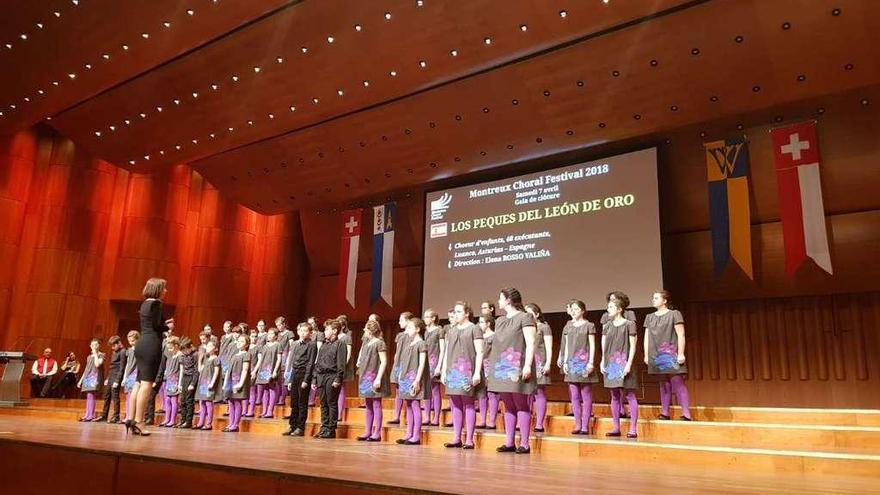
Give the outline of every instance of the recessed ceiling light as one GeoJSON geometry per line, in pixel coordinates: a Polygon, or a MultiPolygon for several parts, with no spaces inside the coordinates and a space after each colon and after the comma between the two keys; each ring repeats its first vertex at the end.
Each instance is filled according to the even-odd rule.
{"type": "Polygon", "coordinates": [[[156,110],[161,113],[163,111],[163,107],[159,106],[158,107],[157,105],[156,110]]]}
{"type": "Polygon", "coordinates": [[[192,142],[194,144],[198,144],[198,140],[197,139],[193,139],[192,142]]]}
{"type": "Polygon", "coordinates": [[[274,119],[274,117],[275,117],[273,113],[270,113],[266,116],[270,119],[274,119]]]}
{"type": "Polygon", "coordinates": [[[294,106],[289,106],[289,110],[290,112],[294,112],[296,111],[296,107],[294,106]]]}
{"type": "Polygon", "coordinates": [[[110,58],[109,54],[105,54],[107,53],[103,54],[102,53],[102,58],[106,59],[104,60],[109,60],[110,58]]]}
{"type": "Polygon", "coordinates": [[[215,84],[212,84],[211,86],[212,90],[216,90],[215,91],[219,89],[219,85],[215,84]]]}
{"type": "Polygon", "coordinates": [[[135,161],[133,160],[129,160],[129,164],[132,165],[136,164],[135,163],[135,161]]]}
{"type": "Polygon", "coordinates": [[[149,34],[147,33],[142,33],[141,35],[144,39],[148,39],[149,38],[149,34]]]}
{"type": "Polygon", "coordinates": [[[145,160],[149,161],[150,159],[150,155],[145,155],[144,158],[145,160]]]}
{"type": "Polygon", "coordinates": [[[52,81],[52,85],[57,86],[55,87],[59,86],[59,82],[57,81],[52,81]]]}
{"type": "Polygon", "coordinates": [[[69,73],[68,76],[70,79],[74,79],[76,78],[76,74],[74,73],[69,73]]]}
{"type": "Polygon", "coordinates": [[[159,154],[164,156],[165,153],[164,150],[160,150],[159,153],[159,154]]]}
{"type": "Polygon", "coordinates": [[[423,6],[424,4],[423,0],[417,0],[416,2],[416,6],[419,7],[423,6]]]}
{"type": "Polygon", "coordinates": [[[171,22],[167,21],[166,21],[162,23],[165,28],[170,28],[171,26],[171,22]]]}
{"type": "Polygon", "coordinates": [[[27,40],[28,38],[29,37],[25,34],[21,34],[20,37],[23,40],[27,40]]]}
{"type": "Polygon", "coordinates": [[[233,132],[234,130],[234,128],[232,127],[228,127],[228,132],[233,132]]]}
{"type": "Polygon", "coordinates": [[[279,64],[283,63],[283,58],[281,57],[277,57],[276,60],[277,63],[279,64]]]}
{"type": "Polygon", "coordinates": [[[193,11],[195,10],[189,9],[185,12],[190,16],[194,16],[195,12],[193,11]]]}
{"type": "Polygon", "coordinates": [[[254,125],[254,121],[250,120],[248,120],[247,123],[248,125],[252,126],[254,125]]]}
{"type": "Polygon", "coordinates": [[[214,139],[215,138],[215,134],[214,133],[210,133],[209,136],[210,139],[214,139]]]}
{"type": "Polygon", "coordinates": [[[91,70],[92,66],[91,64],[87,63],[83,66],[86,68],[84,69],[91,70]]]}
{"type": "Polygon", "coordinates": [[[121,46],[123,50],[128,50],[129,48],[127,44],[124,44],[121,46]]]}
{"type": "Polygon", "coordinates": [[[332,43],[331,44],[335,41],[335,38],[332,36],[328,36],[327,39],[328,43],[332,43]]]}
{"type": "Polygon", "coordinates": [[[563,10],[559,12],[559,16],[562,18],[568,17],[567,16],[567,11],[563,10]]]}
{"type": "Polygon", "coordinates": [[[56,18],[60,18],[61,15],[60,12],[56,11],[52,13],[54,14],[56,18]]]}
{"type": "Polygon", "coordinates": [[[101,131],[95,131],[94,133],[97,137],[101,137],[102,134],[101,131]]]}
{"type": "Polygon", "coordinates": [[[124,122],[126,125],[130,125],[131,121],[127,119],[125,119],[124,122]]]}
{"type": "Polygon", "coordinates": [[[231,78],[233,82],[237,82],[239,79],[240,78],[236,75],[233,75],[231,78]]]}
{"type": "Polygon", "coordinates": [[[486,45],[490,45],[492,42],[491,38],[487,37],[485,39],[484,37],[484,42],[486,45]]]}
{"type": "Polygon", "coordinates": [[[363,82],[363,86],[366,87],[368,87],[370,83],[369,82],[368,80],[364,80],[363,82]]]}
{"type": "Polygon", "coordinates": [[[197,92],[193,92],[192,95],[193,98],[198,98],[199,94],[197,92]]]}
{"type": "Polygon", "coordinates": [[[421,60],[420,62],[419,60],[419,66],[423,68],[425,68],[427,66],[427,62],[425,60],[421,60]]]}
{"type": "Polygon", "coordinates": [[[173,102],[175,105],[179,105],[180,104],[180,100],[178,99],[174,99],[173,102]]]}
{"type": "Polygon", "coordinates": [[[44,25],[41,23],[36,23],[37,28],[42,29],[43,29],[44,25]]]}
{"type": "Polygon", "coordinates": [[[181,151],[181,145],[177,144],[179,145],[175,145],[175,149],[179,151],[180,149],[181,151]]]}
{"type": "Polygon", "coordinates": [[[16,105],[12,104],[11,105],[10,103],[9,108],[14,110],[15,108],[16,110],[16,105]]]}
{"type": "Polygon", "coordinates": [[[12,49],[13,45],[9,43],[6,43],[5,46],[8,49],[12,49]]]}
{"type": "Polygon", "coordinates": [[[319,99],[317,98],[313,98],[313,100],[312,100],[314,104],[318,104],[319,103],[319,99]]]}
{"type": "Polygon", "coordinates": [[[308,48],[304,46],[302,46],[301,49],[302,53],[306,53],[308,52],[308,48]]]}
{"type": "Polygon", "coordinates": [[[79,0],[72,0],[72,2],[74,6],[78,6],[79,4],[79,0]]]}
{"type": "Polygon", "coordinates": [[[386,20],[390,20],[392,18],[392,14],[389,12],[385,12],[384,17],[386,20]]]}
{"type": "Polygon", "coordinates": [[[30,102],[30,98],[29,97],[25,97],[22,99],[26,102],[30,102]]]}
{"type": "Polygon", "coordinates": [[[354,29],[358,32],[362,31],[362,26],[358,24],[356,24],[355,26],[354,24],[354,29]]]}
{"type": "Polygon", "coordinates": [[[340,89],[336,91],[339,96],[343,96],[344,95],[344,91],[342,89],[340,89]]]}
{"type": "Polygon", "coordinates": [[[115,132],[116,128],[114,125],[110,125],[109,128],[111,131],[115,132]]]}
{"type": "Polygon", "coordinates": [[[143,119],[145,119],[146,118],[146,114],[144,113],[140,113],[139,116],[143,119]]]}
{"type": "Polygon", "coordinates": [[[44,90],[40,89],[37,92],[38,94],[43,95],[45,93],[44,90]]]}
{"type": "Polygon", "coordinates": [[[458,51],[455,49],[454,49],[450,51],[450,55],[454,57],[456,57],[458,55],[458,51]]]}
{"type": "Polygon", "coordinates": [[[259,66],[255,66],[254,68],[253,66],[253,70],[255,73],[259,73],[261,70],[261,68],[259,66]]]}

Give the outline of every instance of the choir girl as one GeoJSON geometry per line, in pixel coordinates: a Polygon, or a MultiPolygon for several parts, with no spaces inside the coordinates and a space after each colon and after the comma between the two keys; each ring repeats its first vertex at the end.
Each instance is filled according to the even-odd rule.
{"type": "Polygon", "coordinates": [[[290,394],[291,410],[289,421],[289,429],[283,434],[289,436],[304,436],[308,411],[309,395],[318,348],[313,335],[313,327],[308,323],[300,323],[297,327],[298,340],[291,342],[287,360],[285,364],[285,382],[290,394]]]}
{"type": "MultiPolygon", "coordinates": [[[[611,291],[606,296],[606,304],[613,301],[618,300],[622,301],[625,307],[629,308],[630,302],[628,295],[620,291],[611,291]]],[[[636,323],[636,316],[634,311],[627,309],[623,315],[625,319],[636,323]]],[[[620,416],[623,418],[629,418],[629,415],[626,413],[624,401],[620,403],[620,416]]],[[[603,312],[600,321],[600,326],[604,326],[608,322],[609,317],[607,312],[603,312]]]]}
{"type": "Polygon", "coordinates": [[[525,310],[535,318],[536,322],[535,365],[535,375],[537,387],[533,401],[536,421],[534,429],[535,432],[544,432],[545,421],[547,406],[546,386],[551,383],[550,372],[553,350],[553,341],[551,328],[545,319],[541,308],[535,303],[525,304],[525,310]]]}
{"type": "Polygon", "coordinates": [[[199,366],[198,385],[196,392],[196,398],[199,402],[199,422],[195,428],[208,431],[212,429],[213,419],[214,403],[222,401],[223,389],[222,384],[221,367],[217,355],[218,345],[215,339],[206,341],[203,359],[199,366]]]}
{"type": "Polygon", "coordinates": [[[474,404],[476,388],[481,382],[484,351],[482,331],[470,321],[472,310],[468,303],[459,300],[453,307],[453,319],[446,333],[446,353],[441,372],[441,377],[451,404],[453,423],[453,440],[443,445],[448,448],[461,448],[469,450],[474,448],[474,434],[476,419],[474,404]],[[465,440],[462,444],[461,437],[463,425],[465,430],[465,440]]]}
{"type": "Polygon", "coordinates": [[[476,424],[476,429],[484,429],[495,430],[496,428],[499,405],[499,398],[497,393],[488,391],[487,378],[486,373],[489,368],[488,363],[488,357],[491,351],[492,343],[494,332],[495,318],[487,313],[483,313],[478,320],[478,325],[483,336],[483,344],[484,352],[483,365],[481,369],[482,373],[482,380],[480,384],[477,388],[477,401],[479,406],[476,424]]]}
{"type": "Polygon", "coordinates": [[[417,445],[421,444],[422,420],[422,414],[420,401],[429,398],[431,379],[428,372],[427,353],[425,342],[422,335],[425,329],[425,324],[421,319],[414,317],[408,320],[405,329],[407,336],[406,343],[400,354],[400,360],[398,380],[398,396],[405,401],[407,429],[405,437],[397,440],[397,444],[412,445],[417,445]]]}
{"type": "Polygon", "coordinates": [[[630,410],[630,426],[627,438],[637,438],[638,405],[635,393],[638,383],[637,373],[632,369],[637,340],[637,331],[635,322],[628,320],[625,316],[628,300],[621,298],[616,298],[608,303],[607,309],[609,317],[602,329],[602,360],[599,368],[604,377],[604,386],[611,391],[611,410],[613,422],[613,430],[605,435],[611,437],[621,437],[620,424],[621,410],[620,405],[625,394],[630,410]]]}
{"type": "MultiPolygon", "coordinates": [[[[398,380],[400,361],[400,351],[407,343],[408,337],[405,330],[408,320],[414,316],[409,312],[402,312],[399,317],[398,323],[400,331],[395,337],[395,349],[394,360],[392,366],[390,378],[390,382],[394,384],[399,384],[398,380]]],[[[400,424],[400,418],[403,405],[403,401],[398,393],[395,398],[393,418],[388,424],[400,424]]]]}
{"type": "Polygon", "coordinates": [[[644,324],[646,329],[644,338],[645,362],[648,367],[648,373],[657,376],[660,382],[661,413],[659,419],[670,420],[670,405],[673,393],[677,398],[682,410],[681,420],[690,421],[689,396],[684,380],[687,374],[685,351],[685,331],[683,317],[679,311],[671,308],[669,291],[662,290],[652,295],[652,304],[656,311],[646,316],[644,324]]]}
{"type": "Polygon", "coordinates": [[[123,378],[122,387],[124,391],[126,400],[125,422],[134,417],[134,413],[135,403],[134,398],[136,397],[138,384],[136,360],[134,352],[134,348],[140,336],[140,332],[133,330],[128,332],[127,339],[129,347],[126,351],[126,364],[123,373],[123,378]]]}
{"type": "Polygon", "coordinates": [[[238,335],[235,342],[236,353],[230,357],[229,365],[225,375],[223,388],[226,392],[229,405],[229,425],[222,430],[226,432],[237,432],[246,402],[249,398],[250,384],[250,373],[251,359],[248,351],[250,340],[245,328],[241,324],[236,327],[238,331],[233,333],[238,335]]]}
{"type": "MultiPolygon", "coordinates": [[[[278,347],[280,355],[280,370],[283,372],[289,352],[290,343],[297,336],[289,328],[285,317],[280,316],[275,319],[275,327],[278,331],[278,347]]],[[[283,379],[276,379],[276,393],[278,406],[284,406],[287,389],[283,379]]]]}
{"type": "MultiPolygon", "coordinates": [[[[277,338],[277,329],[273,327],[266,331],[265,343],[258,349],[255,366],[251,377],[256,383],[256,394],[261,397],[262,411],[261,418],[272,418],[277,399],[276,383],[280,367],[280,353],[277,338]]],[[[251,398],[251,404],[255,400],[251,398]]]]}
{"type": "Polygon", "coordinates": [[[338,421],[342,421],[347,410],[346,401],[347,395],[344,383],[354,381],[354,360],[352,360],[353,340],[348,325],[348,316],[343,314],[336,317],[341,326],[339,335],[340,345],[344,346],[346,350],[346,363],[343,384],[339,389],[338,406],[338,421]]]}
{"type": "Polygon", "coordinates": [[[496,320],[496,326],[490,358],[489,390],[500,394],[505,407],[504,416],[506,439],[505,444],[497,448],[497,452],[515,452],[519,454],[530,454],[529,440],[531,433],[531,413],[529,405],[529,397],[536,389],[536,381],[533,373],[536,327],[534,317],[524,311],[520,292],[513,287],[500,290],[498,306],[504,314],[496,320]],[[520,446],[515,446],[515,434],[518,427],[520,434],[520,446]]]}
{"type": "Polygon", "coordinates": [[[100,342],[97,338],[93,338],[90,342],[90,353],[87,359],[83,373],[79,380],[77,385],[86,396],[86,411],[84,416],[78,419],[82,422],[95,420],[96,394],[101,387],[103,372],[103,365],[105,354],[99,350],[100,346],[100,342]]]}
{"type": "Polygon", "coordinates": [[[435,310],[429,309],[424,312],[424,321],[426,325],[425,335],[424,339],[426,344],[428,360],[428,370],[431,381],[430,397],[423,404],[424,422],[432,426],[439,426],[442,401],[441,397],[440,376],[445,346],[445,340],[444,329],[438,324],[439,316],[435,310]]]}
{"type": "Polygon", "coordinates": [[[566,307],[571,319],[566,324],[563,330],[560,345],[560,358],[564,380],[568,385],[570,400],[575,419],[575,426],[571,434],[576,435],[585,435],[589,434],[593,400],[592,395],[592,384],[599,381],[598,373],[594,373],[596,331],[593,323],[586,320],[586,307],[584,302],[579,300],[571,300],[566,307]]]}
{"type": "Polygon", "coordinates": [[[357,437],[357,441],[367,441],[376,442],[381,440],[382,422],[383,418],[382,399],[390,395],[390,384],[386,374],[387,362],[387,349],[381,333],[381,328],[378,322],[374,320],[368,320],[364,328],[361,352],[358,364],[358,392],[360,397],[364,398],[366,405],[364,435],[357,437]]]}
{"type": "Polygon", "coordinates": [[[174,427],[177,413],[178,412],[181,380],[182,354],[180,348],[180,339],[174,335],[166,339],[166,348],[171,356],[166,358],[164,378],[164,384],[165,398],[163,407],[165,412],[164,421],[157,426],[163,427],[174,427]]]}

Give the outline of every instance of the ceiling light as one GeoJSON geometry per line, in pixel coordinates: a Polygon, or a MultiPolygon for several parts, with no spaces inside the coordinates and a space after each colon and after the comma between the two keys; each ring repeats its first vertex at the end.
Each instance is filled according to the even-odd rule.
{"type": "Polygon", "coordinates": [[[123,50],[128,50],[129,48],[127,44],[124,44],[121,46],[123,50]]]}
{"type": "Polygon", "coordinates": [[[102,133],[100,131],[96,131],[94,132],[97,137],[101,137],[102,133]]]}
{"type": "Polygon", "coordinates": [[[307,47],[303,46],[301,48],[302,53],[307,53],[308,51],[307,47]]]}
{"type": "Polygon", "coordinates": [[[274,119],[274,117],[275,117],[273,113],[270,113],[266,116],[270,119],[274,119]]]}
{"type": "Polygon", "coordinates": [[[190,9],[189,9],[185,12],[190,16],[194,16],[194,10],[190,9]]]}
{"type": "Polygon", "coordinates": [[[171,22],[165,21],[163,24],[165,28],[170,28],[171,26],[171,22]]]}
{"type": "Polygon", "coordinates": [[[124,122],[126,125],[130,125],[131,121],[127,119],[125,119],[124,122]]]}
{"type": "Polygon", "coordinates": [[[23,40],[27,40],[28,38],[26,34],[21,34],[20,37],[23,40]]]}
{"type": "Polygon", "coordinates": [[[253,126],[254,125],[254,121],[250,120],[248,120],[247,123],[249,126],[253,126]]]}
{"type": "Polygon", "coordinates": [[[43,29],[44,25],[41,23],[36,23],[37,28],[42,29],[43,29]]]}
{"type": "Polygon", "coordinates": [[[487,37],[485,39],[484,37],[484,42],[486,45],[490,45],[492,42],[491,38],[487,37]]]}
{"type": "Polygon", "coordinates": [[[14,110],[15,108],[16,110],[16,105],[12,104],[11,105],[10,103],[9,108],[14,110]]]}
{"type": "Polygon", "coordinates": [[[427,62],[423,60],[419,61],[419,66],[423,68],[425,68],[427,66],[427,62]]]}
{"type": "Polygon", "coordinates": [[[45,93],[44,90],[40,89],[37,92],[38,94],[43,95],[45,93]]]}
{"type": "Polygon", "coordinates": [[[25,97],[22,99],[26,102],[30,102],[30,98],[29,97],[25,97]]]}
{"type": "Polygon", "coordinates": [[[214,133],[210,133],[209,136],[210,139],[214,139],[215,138],[215,134],[214,133]]]}
{"type": "Polygon", "coordinates": [[[136,164],[135,163],[135,161],[133,160],[129,160],[129,164],[132,165],[136,164]]]}
{"type": "Polygon", "coordinates": [[[313,98],[313,100],[312,100],[314,104],[318,104],[319,103],[319,99],[317,98],[313,98]]]}
{"type": "Polygon", "coordinates": [[[290,112],[294,112],[296,111],[296,107],[294,106],[289,106],[289,110],[290,112]]]}
{"type": "Polygon", "coordinates": [[[354,29],[358,32],[362,31],[362,26],[358,24],[357,23],[354,27],[354,29]]]}
{"type": "Polygon", "coordinates": [[[111,57],[107,54],[102,54],[102,58],[106,59],[104,60],[109,60],[110,58],[111,57]]]}
{"type": "Polygon", "coordinates": [[[144,39],[148,39],[149,38],[149,34],[147,33],[142,33],[141,35],[144,39]]]}
{"type": "Polygon", "coordinates": [[[327,39],[328,43],[332,44],[335,40],[336,39],[332,36],[328,36],[327,39]]]}
{"type": "Polygon", "coordinates": [[[109,128],[111,131],[115,132],[116,128],[114,125],[110,125],[109,128]]]}
{"type": "Polygon", "coordinates": [[[150,159],[150,155],[145,155],[144,158],[145,160],[149,161],[150,159]]]}
{"type": "Polygon", "coordinates": [[[255,73],[259,73],[261,70],[261,68],[259,66],[255,66],[254,68],[253,66],[253,70],[255,73]]]}
{"type": "Polygon", "coordinates": [[[57,81],[52,81],[52,84],[57,87],[58,85],[59,87],[59,82],[57,81]]]}
{"type": "Polygon", "coordinates": [[[279,64],[283,63],[283,58],[281,57],[277,57],[276,60],[277,63],[279,64]]]}
{"type": "Polygon", "coordinates": [[[180,100],[178,99],[174,99],[173,102],[175,105],[179,105],[180,104],[180,100]]]}
{"type": "Polygon", "coordinates": [[[52,13],[54,14],[56,18],[60,18],[61,15],[60,12],[56,11],[52,13]]]}
{"type": "Polygon", "coordinates": [[[197,92],[193,92],[192,95],[193,98],[198,98],[199,94],[197,92]]]}
{"type": "Polygon", "coordinates": [[[234,130],[234,128],[232,127],[228,127],[228,132],[233,132],[234,130]]]}
{"type": "Polygon", "coordinates": [[[163,107],[159,106],[158,107],[157,105],[156,110],[161,113],[163,111],[163,107]]]}
{"type": "Polygon", "coordinates": [[[79,4],[79,0],[72,0],[72,2],[74,6],[78,6],[79,4]]]}
{"type": "Polygon", "coordinates": [[[193,139],[192,142],[194,144],[198,144],[198,140],[197,139],[193,139]]]}
{"type": "Polygon", "coordinates": [[[563,10],[559,12],[559,16],[562,18],[566,18],[567,16],[567,11],[563,10]]]}
{"type": "Polygon", "coordinates": [[[340,88],[337,92],[337,93],[339,96],[343,96],[344,95],[344,91],[341,89],[340,88]]]}
{"type": "Polygon", "coordinates": [[[219,86],[216,84],[212,84],[211,86],[212,90],[216,90],[215,91],[219,89],[219,86]]]}
{"type": "Polygon", "coordinates": [[[528,26],[525,24],[521,24],[519,27],[520,30],[524,32],[528,30],[528,26]]]}
{"type": "Polygon", "coordinates": [[[159,153],[159,154],[164,156],[165,153],[164,150],[160,150],[159,153]]]}
{"type": "Polygon", "coordinates": [[[181,151],[181,145],[177,144],[179,145],[175,145],[175,149],[179,151],[180,149],[181,151]]]}
{"type": "Polygon", "coordinates": [[[68,76],[70,79],[74,79],[76,78],[76,74],[74,73],[69,73],[68,76]]]}
{"type": "Polygon", "coordinates": [[[12,49],[13,45],[9,43],[6,43],[5,46],[8,49],[12,49]]]}
{"type": "Polygon", "coordinates": [[[455,49],[454,49],[450,51],[450,55],[454,57],[456,57],[458,55],[458,51],[455,49]]]}
{"type": "Polygon", "coordinates": [[[423,0],[417,0],[416,2],[416,6],[419,7],[423,6],[424,4],[423,0]]]}
{"type": "Polygon", "coordinates": [[[145,119],[146,118],[146,114],[144,113],[140,113],[139,116],[143,119],[145,119]]]}
{"type": "Polygon", "coordinates": [[[90,70],[91,70],[92,66],[92,65],[87,63],[84,65],[85,69],[90,70]]]}
{"type": "Polygon", "coordinates": [[[363,86],[366,87],[368,87],[370,83],[369,82],[368,80],[364,80],[363,82],[363,86]]]}
{"type": "Polygon", "coordinates": [[[239,79],[240,78],[236,75],[233,75],[231,78],[233,82],[237,82],[239,79]]]}
{"type": "Polygon", "coordinates": [[[390,20],[392,18],[392,14],[389,12],[385,12],[384,17],[386,20],[390,20]]]}
{"type": "Polygon", "coordinates": [[[397,74],[398,73],[394,70],[393,70],[389,72],[390,76],[395,77],[397,74]]]}

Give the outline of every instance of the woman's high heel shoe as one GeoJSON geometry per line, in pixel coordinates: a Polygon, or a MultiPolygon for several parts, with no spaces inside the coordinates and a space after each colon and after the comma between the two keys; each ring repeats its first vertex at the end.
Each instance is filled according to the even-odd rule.
{"type": "Polygon", "coordinates": [[[151,432],[141,430],[138,426],[136,422],[132,422],[131,427],[131,428],[133,435],[140,436],[149,436],[151,432]]]}
{"type": "Polygon", "coordinates": [[[125,428],[126,436],[131,432],[132,424],[133,426],[133,421],[130,420],[126,420],[124,423],[125,428]]]}

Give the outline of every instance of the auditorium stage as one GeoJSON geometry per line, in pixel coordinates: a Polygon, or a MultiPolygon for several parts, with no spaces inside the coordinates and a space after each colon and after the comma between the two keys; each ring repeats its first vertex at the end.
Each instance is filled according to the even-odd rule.
{"type": "MultiPolygon", "coordinates": [[[[405,447],[392,442],[399,437],[400,428],[387,428],[384,435],[392,441],[367,444],[348,439],[362,432],[356,422],[340,428],[343,439],[325,440],[281,437],[282,420],[254,420],[246,422],[247,431],[238,434],[154,428],[152,437],[126,439],[123,426],[75,422],[77,401],[41,401],[38,407],[0,410],[0,474],[6,493],[91,493],[157,493],[170,483],[176,493],[256,493],[266,495],[304,491],[311,493],[375,493],[392,492],[451,493],[596,493],[623,490],[641,493],[880,493],[880,456],[877,448],[878,426],[827,427],[803,425],[804,431],[816,430],[856,433],[862,444],[844,448],[841,435],[819,452],[792,451],[701,446],[692,450],[646,438],[637,442],[560,436],[546,436],[530,456],[494,453],[503,436],[498,433],[481,433],[477,451],[449,451],[441,446],[449,437],[449,429],[427,430],[423,446],[405,447]],[[44,407],[54,402],[62,407],[44,407]]],[[[713,428],[702,420],[683,427],[704,430],[708,436],[713,428]]],[[[854,421],[873,423],[877,414],[866,414],[854,421]]],[[[358,419],[363,411],[356,408],[349,410],[350,419],[358,419]]],[[[791,438],[792,449],[804,439],[791,438]]],[[[215,422],[215,429],[225,421],[221,418],[215,422]]],[[[736,429],[724,430],[734,437],[736,429]]]]}

